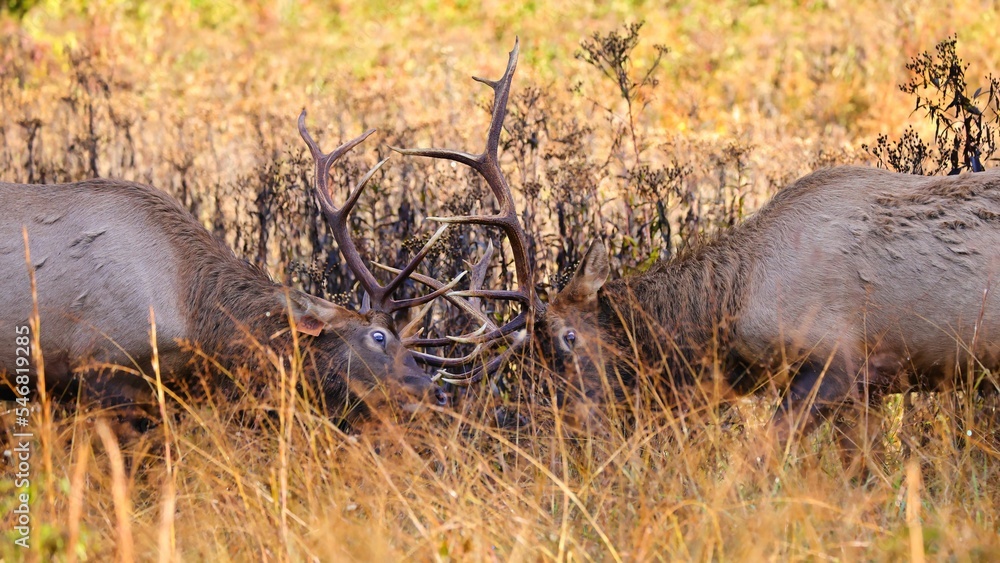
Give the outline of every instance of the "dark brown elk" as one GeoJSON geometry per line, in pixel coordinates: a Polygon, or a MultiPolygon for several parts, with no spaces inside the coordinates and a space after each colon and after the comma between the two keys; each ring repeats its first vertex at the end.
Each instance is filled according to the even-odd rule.
{"type": "Polygon", "coordinates": [[[130,182],[100,179],[60,185],[0,184],[0,334],[8,335],[0,348],[0,392],[9,399],[16,383],[15,330],[28,324],[33,307],[22,230],[26,230],[37,287],[45,381],[50,396],[69,397],[79,393],[108,407],[151,401],[150,308],[155,312],[159,366],[167,386],[183,386],[193,370],[191,344],[229,368],[244,364],[252,353],[252,339],[269,346],[287,357],[292,352],[294,325],[303,354],[304,370],[331,416],[350,418],[365,412],[366,405],[392,397],[407,403],[430,397],[441,404],[446,400],[441,390],[419,367],[396,333],[391,312],[435,299],[437,293],[402,302],[389,298],[427,253],[428,244],[389,285],[381,287],[363,263],[350,237],[348,215],[374,169],[360,182],[340,209],[335,206],[328,182],[331,165],[374,131],[369,132],[324,155],[306,132],[303,113],[299,121],[300,131],[316,162],[316,193],[343,255],[369,297],[369,310],[357,312],[276,283],[263,271],[238,258],[173,199],[157,189],[130,182]]]}
{"type": "MultiPolygon", "coordinates": [[[[406,150],[402,153],[457,160],[479,171],[500,203],[501,213],[494,217],[455,217],[447,220],[500,226],[511,240],[520,288],[517,292],[485,291],[456,292],[454,296],[514,298],[534,315],[523,314],[475,341],[502,340],[509,345],[505,355],[466,372],[467,380],[477,380],[527,341],[533,341],[545,364],[564,376],[561,398],[577,416],[588,416],[594,404],[628,401],[645,378],[661,404],[674,409],[693,405],[711,387],[744,393],[775,386],[785,393],[772,427],[784,435],[793,422],[806,429],[832,410],[850,404],[869,406],[885,393],[914,389],[957,386],[970,365],[1000,368],[1000,262],[1000,171],[944,177],[922,177],[860,167],[841,167],[814,172],[782,190],[752,217],[709,242],[636,276],[610,281],[608,254],[602,242],[594,241],[568,285],[545,306],[533,295],[533,274],[507,182],[498,165],[498,144],[517,55],[516,44],[505,74],[498,82],[486,81],[496,92],[486,151],[480,155],[440,149],[406,150]],[[529,338],[523,330],[534,319],[529,338]]],[[[463,357],[451,365],[469,364],[463,357]]]]}

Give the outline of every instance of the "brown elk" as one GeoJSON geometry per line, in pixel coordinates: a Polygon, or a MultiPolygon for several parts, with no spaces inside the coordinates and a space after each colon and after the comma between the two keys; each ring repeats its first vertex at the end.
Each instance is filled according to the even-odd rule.
{"type": "Polygon", "coordinates": [[[844,403],[868,405],[886,393],[953,386],[972,364],[992,368],[1000,366],[1000,299],[993,289],[1000,265],[1000,171],[944,177],[921,177],[859,167],[840,167],[815,172],[785,188],[748,220],[705,244],[638,276],[608,282],[607,252],[600,241],[592,245],[570,283],[551,301],[544,324],[558,362],[577,373],[586,396],[600,400],[608,391],[619,396],[635,382],[636,367],[658,374],[659,383],[675,395],[678,387],[692,386],[705,361],[721,355],[728,385],[740,391],[766,386],[774,374],[790,368],[792,374],[776,422],[801,411],[805,428],[844,403]]]}
{"type": "MultiPolygon", "coordinates": [[[[752,217],[714,239],[640,275],[609,281],[608,253],[600,241],[593,242],[570,282],[545,306],[535,299],[523,231],[517,223],[510,191],[498,164],[498,142],[517,54],[516,44],[504,77],[490,84],[496,92],[486,152],[480,156],[445,150],[408,150],[403,153],[455,160],[479,170],[501,204],[501,215],[450,218],[454,221],[502,226],[512,243],[521,290],[514,295],[485,291],[455,292],[456,296],[515,298],[534,313],[531,337],[548,365],[565,376],[564,398],[577,414],[591,412],[587,404],[625,400],[646,376],[667,407],[682,407],[718,380],[703,374],[723,373],[722,382],[730,391],[747,392],[777,384],[785,393],[772,427],[783,435],[794,421],[807,428],[838,407],[852,403],[867,406],[887,392],[958,385],[970,365],[1000,368],[1000,293],[994,289],[1000,270],[1000,170],[946,177],[922,177],[860,167],[841,167],[814,172],[782,190],[752,217]]],[[[476,342],[503,337],[526,326],[524,313],[476,342]]],[[[469,371],[468,379],[476,379],[504,358],[469,371]]],[[[527,340],[515,340],[507,354],[527,340]]]]}
{"type": "Polygon", "coordinates": [[[299,129],[315,160],[317,197],[345,260],[366,292],[371,307],[360,313],[276,283],[263,271],[238,258],[172,198],[157,189],[130,182],[99,179],[60,185],[0,184],[0,334],[9,335],[0,349],[1,393],[8,399],[22,383],[16,380],[15,329],[28,325],[33,305],[22,231],[26,231],[37,287],[45,381],[50,396],[73,396],[80,392],[106,406],[149,403],[151,370],[150,309],[155,312],[159,367],[168,386],[181,386],[193,370],[189,342],[228,367],[245,364],[251,339],[267,344],[283,355],[291,353],[294,326],[303,352],[304,369],[331,415],[351,419],[365,412],[368,401],[390,395],[406,402],[431,396],[440,404],[446,400],[440,388],[422,371],[395,331],[391,312],[432,300],[445,290],[401,302],[389,298],[427,254],[431,242],[386,286],[380,286],[364,264],[350,236],[348,215],[378,164],[359,183],[342,207],[335,207],[328,183],[330,168],[338,158],[368,137],[372,130],[324,155],[304,128],[305,112],[299,117],[299,129]]]}

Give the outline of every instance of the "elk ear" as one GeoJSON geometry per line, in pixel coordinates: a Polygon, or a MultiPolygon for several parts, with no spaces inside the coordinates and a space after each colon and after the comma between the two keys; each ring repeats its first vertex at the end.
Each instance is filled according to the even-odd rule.
{"type": "Polygon", "coordinates": [[[596,300],[597,293],[606,282],[610,274],[610,269],[607,250],[603,243],[600,239],[596,239],[591,244],[573,277],[562,292],[571,295],[573,299],[589,303],[596,300]]]}
{"type": "Polygon", "coordinates": [[[341,325],[355,314],[351,311],[328,301],[297,291],[289,290],[285,301],[285,291],[280,292],[281,302],[287,302],[289,312],[293,319],[296,331],[317,337],[323,330],[334,328],[341,325]]]}

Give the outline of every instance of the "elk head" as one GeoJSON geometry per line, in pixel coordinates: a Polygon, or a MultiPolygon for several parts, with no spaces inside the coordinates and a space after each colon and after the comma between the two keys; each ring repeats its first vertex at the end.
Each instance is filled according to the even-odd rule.
{"type": "Polygon", "coordinates": [[[440,387],[417,365],[413,353],[407,349],[395,327],[393,312],[424,304],[453,289],[454,283],[440,286],[436,291],[413,299],[395,300],[391,296],[413,272],[443,233],[446,226],[442,226],[410,261],[387,285],[380,285],[363,261],[351,237],[348,216],[369,181],[388,159],[381,160],[356,185],[342,206],[336,207],[329,185],[330,167],[344,154],[363,141],[375,131],[371,130],[345,143],[330,153],[323,153],[307,131],[305,124],[306,113],[303,109],[298,122],[299,132],[309,148],[315,163],[315,192],[321,208],[346,263],[365,292],[364,304],[360,312],[351,311],[327,301],[300,293],[288,294],[290,316],[297,331],[312,337],[310,358],[317,373],[341,374],[350,393],[362,399],[379,397],[382,391],[401,391],[407,396],[421,398],[432,397],[437,404],[444,405],[448,400],[440,387]]]}
{"type": "Polygon", "coordinates": [[[590,246],[570,280],[550,302],[545,315],[536,325],[535,333],[541,350],[553,369],[558,373],[565,374],[568,386],[587,399],[598,400],[605,392],[606,359],[611,355],[607,347],[607,332],[602,330],[602,313],[598,299],[598,293],[608,279],[610,272],[607,250],[601,240],[597,239],[590,246]]]}

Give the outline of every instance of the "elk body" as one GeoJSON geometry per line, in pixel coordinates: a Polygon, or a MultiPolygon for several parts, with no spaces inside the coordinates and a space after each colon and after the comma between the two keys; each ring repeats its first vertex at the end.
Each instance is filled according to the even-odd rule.
{"type": "Polygon", "coordinates": [[[701,373],[711,372],[704,363],[720,357],[728,386],[744,392],[773,384],[774,373],[790,374],[782,386],[788,390],[776,416],[778,422],[793,412],[804,412],[806,426],[845,402],[866,405],[885,393],[955,386],[971,366],[1000,367],[1000,216],[1000,171],[944,177],[923,177],[858,167],[841,167],[814,172],[782,190],[752,217],[710,242],[640,275],[608,282],[608,256],[600,241],[592,245],[573,278],[550,304],[537,328],[555,363],[586,397],[599,401],[624,396],[636,383],[636,373],[648,373],[673,406],[690,398],[701,373]]]}
{"type": "MultiPolygon", "coordinates": [[[[252,338],[288,355],[293,341],[290,322],[294,323],[304,355],[304,370],[332,414],[344,414],[373,395],[402,390],[405,398],[432,396],[441,403],[444,394],[418,366],[396,333],[390,313],[393,303],[386,297],[398,284],[381,293],[380,305],[362,314],[273,282],[266,273],[239,258],[174,200],[155,188],[124,181],[94,180],[62,185],[0,184],[0,333],[9,336],[0,349],[1,395],[12,399],[16,368],[15,329],[28,324],[33,308],[22,230],[26,229],[36,281],[46,385],[51,396],[68,397],[80,392],[106,406],[150,401],[149,380],[136,374],[151,375],[150,307],[155,313],[159,365],[166,385],[182,386],[192,371],[191,354],[182,344],[190,342],[229,368],[247,363],[252,338]]],[[[329,165],[368,134],[317,161],[317,173],[323,176],[316,189],[325,191],[329,165]]],[[[346,208],[335,219],[338,238],[347,237],[346,208]]],[[[359,256],[348,257],[352,267],[360,264],[359,256]]],[[[411,272],[421,254],[408,268],[411,272]]]]}

